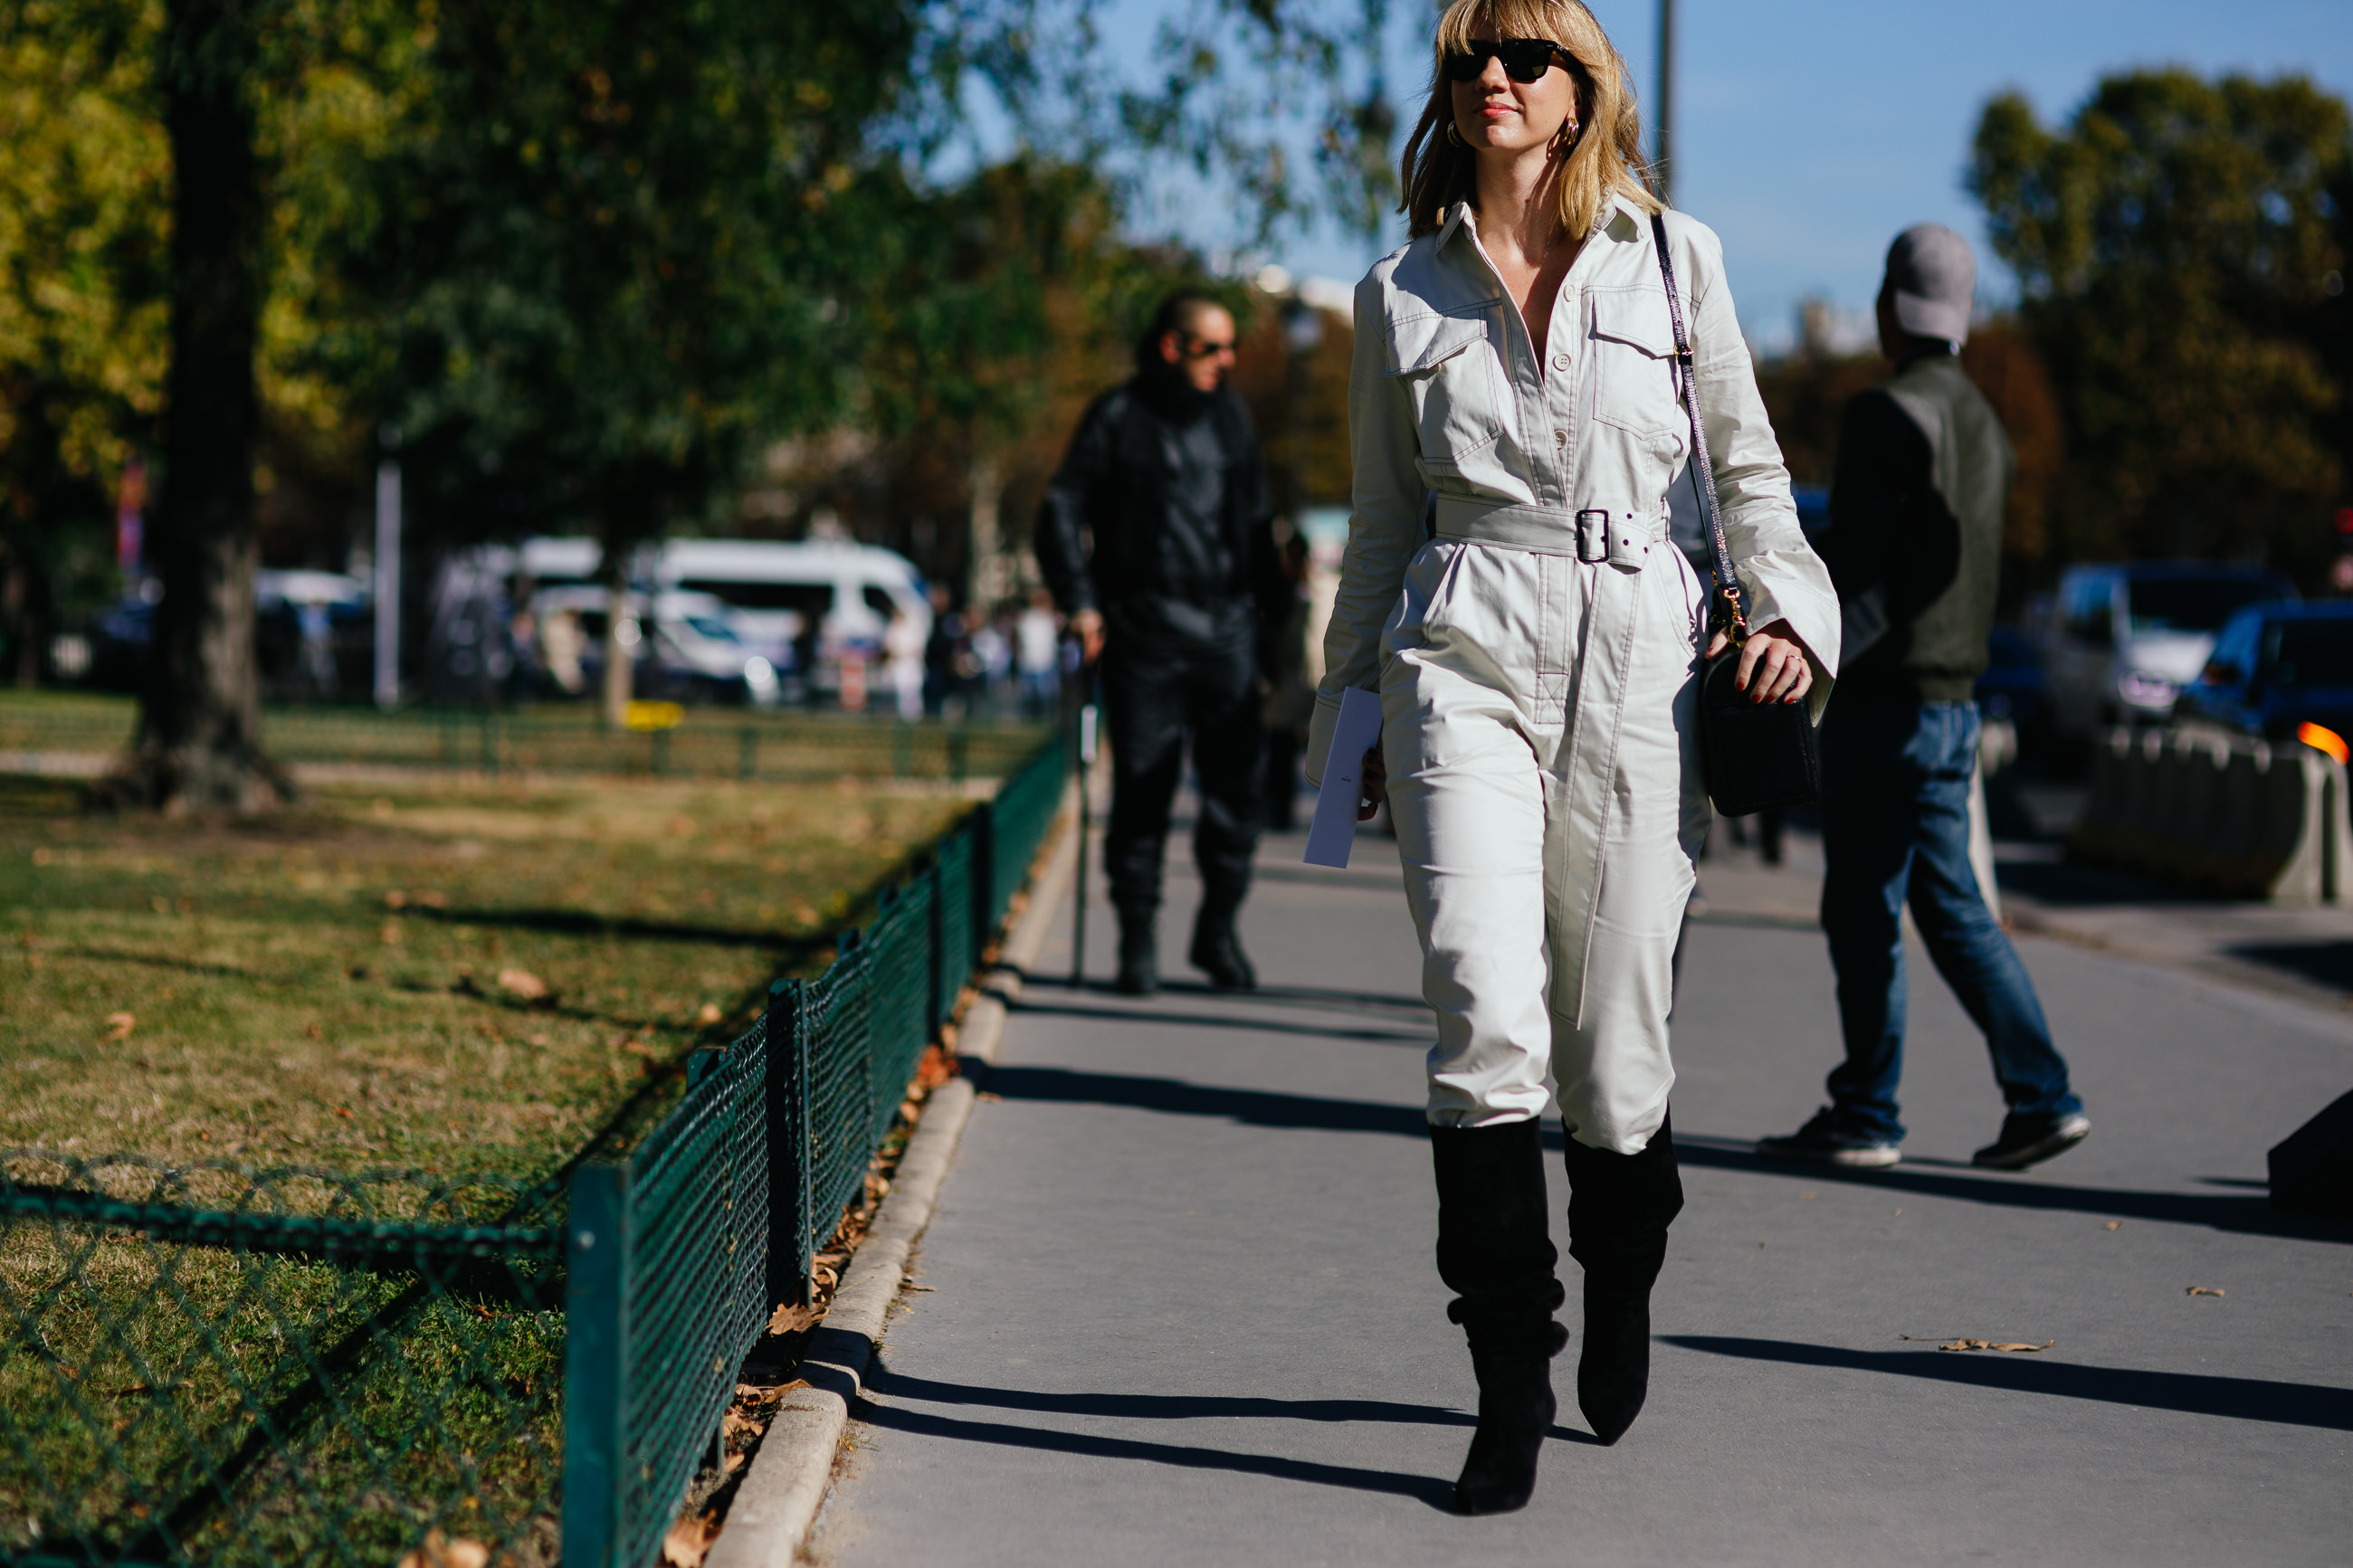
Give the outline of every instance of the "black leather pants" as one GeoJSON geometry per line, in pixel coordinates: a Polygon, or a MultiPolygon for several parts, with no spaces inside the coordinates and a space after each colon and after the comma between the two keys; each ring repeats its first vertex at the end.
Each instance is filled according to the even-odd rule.
{"type": "Polygon", "coordinates": [[[1254,639],[1246,634],[1205,646],[1115,639],[1106,650],[1103,672],[1103,700],[1113,767],[1113,798],[1103,854],[1113,905],[1125,913],[1149,913],[1159,905],[1166,835],[1188,733],[1202,796],[1193,845],[1208,909],[1230,914],[1246,894],[1260,826],[1262,789],[1261,733],[1254,639]]]}

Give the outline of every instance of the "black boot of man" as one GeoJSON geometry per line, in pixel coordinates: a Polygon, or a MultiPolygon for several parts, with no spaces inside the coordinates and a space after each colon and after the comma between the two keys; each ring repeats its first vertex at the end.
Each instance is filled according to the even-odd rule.
{"type": "Polygon", "coordinates": [[[1113,988],[1122,994],[1151,996],[1158,990],[1156,906],[1127,904],[1116,907],[1120,933],[1118,966],[1113,988]]]}
{"type": "Polygon", "coordinates": [[[1222,990],[1253,990],[1257,984],[1255,971],[1240,944],[1236,922],[1243,894],[1219,889],[1207,889],[1196,920],[1188,953],[1190,963],[1208,975],[1213,984],[1222,990]]]}
{"type": "Polygon", "coordinates": [[[1628,1156],[1567,1139],[1565,1158],[1570,1183],[1570,1254],[1582,1265],[1585,1330],[1577,1373],[1578,1403],[1594,1433],[1605,1445],[1613,1444],[1631,1426],[1646,1398],[1650,1348],[1650,1295],[1663,1262],[1668,1227],[1683,1203],[1669,1121],[1665,1121],[1642,1151],[1628,1156]]]}
{"type": "Polygon", "coordinates": [[[1433,1160],[1440,1202],[1438,1262],[1442,1281],[1458,1293],[1447,1314],[1466,1331],[1479,1388],[1478,1423],[1455,1492],[1455,1510],[1465,1514],[1502,1513],[1524,1507],[1533,1493],[1539,1449],[1557,1411],[1550,1379],[1550,1361],[1566,1343],[1567,1331],[1552,1316],[1566,1298],[1555,1271],[1556,1254],[1547,1233],[1547,1204],[1539,1125],[1534,1119],[1486,1128],[1431,1128],[1433,1160]]]}

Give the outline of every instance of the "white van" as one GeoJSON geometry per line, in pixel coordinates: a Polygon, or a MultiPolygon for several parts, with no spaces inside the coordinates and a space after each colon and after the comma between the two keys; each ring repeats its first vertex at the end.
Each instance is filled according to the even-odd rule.
{"type": "Polygon", "coordinates": [[[884,630],[895,613],[907,614],[927,639],[932,617],[921,576],[911,562],[891,551],[845,541],[777,542],[683,538],[665,543],[655,559],[654,582],[660,590],[709,594],[727,603],[739,635],[778,669],[825,691],[839,689],[841,660],[854,657],[871,668],[880,659],[884,630]]]}

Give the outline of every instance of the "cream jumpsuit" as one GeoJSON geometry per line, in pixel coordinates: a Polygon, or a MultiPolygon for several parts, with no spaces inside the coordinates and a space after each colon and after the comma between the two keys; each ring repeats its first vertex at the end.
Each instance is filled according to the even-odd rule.
{"type": "MultiPolygon", "coordinates": [[[[1478,240],[1469,207],[1376,265],[1357,289],[1351,401],[1354,513],[1307,754],[1319,773],[1344,689],[1378,690],[1390,799],[1439,1037],[1428,1060],[1430,1122],[1472,1128],[1536,1117],[1553,1079],[1570,1133],[1593,1148],[1636,1153],[1661,1126],[1673,1077],[1668,1045],[1672,953],[1710,813],[1701,779],[1696,712],[1704,584],[1665,534],[1667,492],[1683,468],[1690,427],[1673,385],[1672,330],[1648,215],[1622,198],[1603,212],[1554,301],[1546,364],[1478,240]]],[[[1816,719],[1838,661],[1840,610],[1824,565],[1804,541],[1711,230],[1672,212],[1664,220],[1690,334],[1722,514],[1753,626],[1786,618],[1816,661],[1816,719]]]]}

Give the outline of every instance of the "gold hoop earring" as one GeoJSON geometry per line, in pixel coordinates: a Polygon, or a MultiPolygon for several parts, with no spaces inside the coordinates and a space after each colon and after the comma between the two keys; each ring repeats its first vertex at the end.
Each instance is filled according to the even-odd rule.
{"type": "Polygon", "coordinates": [[[1465,145],[1457,127],[1451,120],[1445,126],[1445,138],[1450,143],[1459,148],[1465,145]]]}

